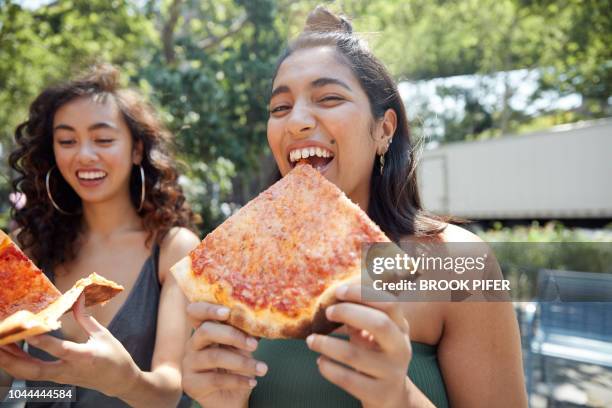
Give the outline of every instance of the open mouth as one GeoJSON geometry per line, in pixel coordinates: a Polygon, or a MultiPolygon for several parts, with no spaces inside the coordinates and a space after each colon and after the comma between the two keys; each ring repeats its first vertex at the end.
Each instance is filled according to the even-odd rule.
{"type": "Polygon", "coordinates": [[[292,167],[294,167],[299,163],[307,163],[319,171],[322,171],[330,164],[334,157],[334,153],[326,148],[320,147],[305,147],[291,150],[289,153],[289,161],[292,167]]]}
{"type": "Polygon", "coordinates": [[[91,181],[98,181],[104,179],[107,175],[107,173],[103,171],[77,171],[76,175],[79,180],[88,182],[91,181]]]}

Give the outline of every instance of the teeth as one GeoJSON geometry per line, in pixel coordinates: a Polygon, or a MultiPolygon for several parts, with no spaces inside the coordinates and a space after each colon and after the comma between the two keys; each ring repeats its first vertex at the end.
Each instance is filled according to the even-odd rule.
{"type": "Polygon", "coordinates": [[[312,156],[312,157],[316,156],[325,158],[334,157],[332,152],[320,147],[306,147],[308,148],[296,149],[289,152],[289,158],[291,162],[295,162],[312,156]]]}
{"type": "Polygon", "coordinates": [[[79,171],[76,176],[82,179],[89,180],[100,179],[106,176],[106,173],[101,171],[79,171]]]}

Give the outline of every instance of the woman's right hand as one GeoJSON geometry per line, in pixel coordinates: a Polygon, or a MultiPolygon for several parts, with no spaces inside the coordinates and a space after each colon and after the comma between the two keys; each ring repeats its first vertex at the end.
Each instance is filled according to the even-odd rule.
{"type": "Polygon", "coordinates": [[[187,309],[188,316],[195,330],[187,345],[187,349],[183,362],[183,390],[205,408],[224,407],[246,407],[251,392],[256,383],[255,376],[263,376],[267,371],[266,364],[253,359],[251,354],[257,347],[257,340],[241,331],[223,322],[228,319],[230,312],[228,308],[209,303],[201,302],[190,304],[187,309]]]}

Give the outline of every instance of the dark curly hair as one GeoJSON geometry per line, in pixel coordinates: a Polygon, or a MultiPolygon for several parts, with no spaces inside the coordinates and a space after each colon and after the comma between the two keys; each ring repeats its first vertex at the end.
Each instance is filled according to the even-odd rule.
{"type": "MultiPolygon", "coordinates": [[[[81,201],[77,194],[57,172],[53,172],[52,195],[62,208],[75,215],[62,214],[53,207],[47,196],[45,181],[46,173],[55,166],[52,126],[55,114],[60,107],[77,98],[85,97],[100,98],[112,98],[116,103],[129,129],[134,143],[141,142],[143,146],[142,164],[145,174],[145,201],[139,214],[148,233],[146,244],[150,246],[153,241],[159,244],[171,228],[177,226],[194,229],[194,216],[187,204],[181,188],[178,183],[178,174],[171,150],[172,135],[163,125],[156,115],[155,111],[136,91],[120,87],[119,71],[110,64],[95,65],[86,75],[79,79],[46,88],[31,104],[28,119],[17,127],[15,133],[16,149],[10,154],[9,163],[14,172],[12,184],[14,190],[25,194],[27,201],[22,209],[13,208],[13,217],[20,229],[17,237],[23,249],[28,250],[36,262],[51,267],[74,259],[79,249],[78,236],[82,226],[81,201]]],[[[132,202],[137,209],[140,204],[141,180],[138,168],[134,165],[130,181],[130,193],[132,202]]]]}

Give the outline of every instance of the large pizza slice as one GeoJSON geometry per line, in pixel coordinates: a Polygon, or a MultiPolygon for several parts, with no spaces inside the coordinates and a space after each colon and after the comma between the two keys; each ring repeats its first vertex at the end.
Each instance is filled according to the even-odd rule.
{"type": "Polygon", "coordinates": [[[200,245],[170,269],[190,302],[203,301],[225,305],[231,309],[229,323],[254,336],[272,338],[302,338],[313,332],[326,333],[336,326],[325,319],[324,309],[333,302],[335,287],[359,277],[361,269],[361,248],[363,243],[390,242],[377,225],[339,189],[308,164],[299,165],[283,178],[246,205],[207,236],[200,245]]]}
{"type": "Polygon", "coordinates": [[[62,315],[73,307],[81,294],[85,294],[85,305],[89,306],[107,301],[121,291],[123,287],[94,273],[88,277],[80,280],[68,291],[62,295],[48,279],[9,238],[5,233],[0,230],[0,346],[21,340],[27,337],[58,329],[61,325],[59,320],[62,315]]]}

